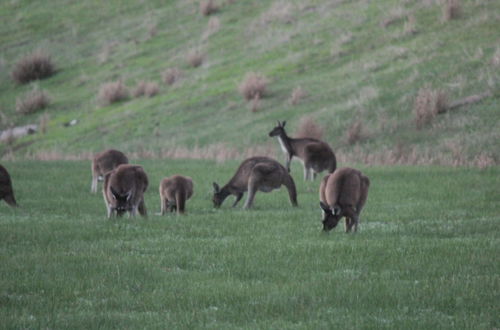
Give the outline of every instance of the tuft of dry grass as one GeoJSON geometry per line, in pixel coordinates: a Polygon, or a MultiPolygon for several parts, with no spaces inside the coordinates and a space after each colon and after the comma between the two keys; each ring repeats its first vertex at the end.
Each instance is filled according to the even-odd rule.
{"type": "Polygon", "coordinates": [[[101,85],[98,95],[98,100],[100,104],[105,105],[109,105],[113,103],[123,101],[129,99],[129,91],[128,89],[121,80],[114,82],[109,82],[101,85]]]}
{"type": "Polygon", "coordinates": [[[310,116],[305,116],[300,119],[300,120],[298,128],[296,135],[299,138],[312,138],[320,140],[322,140],[322,139],[324,135],[324,129],[310,116]]]}
{"type": "Polygon", "coordinates": [[[428,88],[421,88],[418,93],[414,103],[414,108],[415,122],[418,130],[429,124],[434,118],[438,114],[446,112],[448,108],[448,96],[444,91],[440,90],[435,90],[428,88]]]}
{"type": "Polygon", "coordinates": [[[181,79],[183,74],[181,70],[177,68],[167,68],[162,74],[162,81],[168,85],[172,85],[181,79]]]}
{"type": "Polygon", "coordinates": [[[239,85],[239,91],[247,101],[252,100],[257,97],[260,99],[266,95],[268,83],[269,83],[268,79],[263,75],[259,73],[254,72],[250,72],[245,75],[243,81],[239,85]]]}
{"type": "Polygon", "coordinates": [[[402,21],[407,14],[404,8],[399,6],[395,7],[390,10],[388,16],[383,19],[380,23],[381,27],[386,28],[391,25],[399,22],[402,21]]]}
{"type": "Polygon", "coordinates": [[[186,58],[187,64],[194,68],[201,66],[204,60],[204,55],[198,50],[192,50],[187,54],[186,58]]]}
{"type": "Polygon", "coordinates": [[[494,54],[493,55],[490,62],[492,65],[497,67],[500,66],[500,47],[497,47],[494,54]]]}
{"type": "Polygon", "coordinates": [[[159,90],[158,84],[154,82],[150,82],[140,81],[136,86],[133,91],[133,93],[132,93],[134,97],[139,97],[143,96],[152,97],[158,94],[159,90]]]}
{"type": "Polygon", "coordinates": [[[408,15],[404,25],[404,34],[407,35],[413,35],[417,33],[418,31],[416,27],[416,19],[414,15],[408,15]]]}
{"type": "Polygon", "coordinates": [[[16,83],[21,84],[25,84],[32,81],[44,79],[49,77],[56,73],[55,66],[52,61],[50,56],[40,50],[37,50],[32,53],[25,56],[15,64],[13,71],[11,73],[11,77],[16,83]]]}
{"type": "Polygon", "coordinates": [[[261,109],[261,100],[259,94],[256,94],[252,100],[251,103],[250,107],[251,111],[255,113],[261,109]]]}
{"type": "Polygon", "coordinates": [[[48,129],[48,125],[50,120],[50,115],[46,112],[40,116],[39,123],[38,128],[39,126],[39,130],[42,134],[46,134],[48,129]]]}
{"type": "Polygon", "coordinates": [[[442,20],[446,22],[454,19],[458,19],[460,17],[461,13],[461,7],[460,0],[443,0],[442,3],[442,20]]]}
{"type": "Polygon", "coordinates": [[[17,98],[16,103],[16,111],[21,114],[26,115],[31,114],[48,107],[51,101],[50,98],[46,92],[37,88],[36,88],[26,93],[21,97],[17,98]]]}
{"type": "Polygon", "coordinates": [[[353,145],[361,141],[365,138],[363,124],[361,120],[358,119],[351,123],[351,124],[348,128],[345,134],[345,140],[349,145],[353,145]]]}
{"type": "Polygon", "coordinates": [[[294,88],[292,92],[290,97],[289,102],[292,105],[296,105],[301,102],[301,100],[305,98],[308,95],[306,91],[300,86],[299,86],[295,88],[294,88]]]}
{"type": "Polygon", "coordinates": [[[220,20],[219,18],[214,16],[209,19],[206,30],[204,32],[202,38],[204,40],[208,39],[210,36],[218,32],[220,28],[220,20]]]}
{"type": "Polygon", "coordinates": [[[216,4],[214,0],[201,0],[200,3],[199,7],[200,9],[200,13],[204,16],[209,16],[217,12],[219,9],[218,5],[216,4]]]}

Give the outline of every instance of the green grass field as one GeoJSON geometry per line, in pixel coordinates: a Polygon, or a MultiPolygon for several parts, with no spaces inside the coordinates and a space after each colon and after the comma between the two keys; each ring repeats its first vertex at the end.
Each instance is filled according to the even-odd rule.
{"type": "Polygon", "coordinates": [[[362,167],[372,183],[366,207],[361,216],[360,232],[354,235],[343,234],[341,226],[329,234],[322,234],[317,194],[318,182],[304,184],[299,163],[291,164],[298,188],[299,208],[291,208],[285,189],[267,194],[258,192],[253,210],[231,209],[229,199],[220,210],[212,209],[211,200],[211,182],[226,183],[237,166],[236,161],[217,164],[211,161],[145,160],[143,164],[151,182],[146,198],[149,218],[107,220],[101,194],[90,194],[90,162],[49,162],[19,161],[2,163],[10,170],[20,208],[12,209],[2,202],[0,208],[0,329],[30,328],[71,329],[108,328],[211,329],[358,329],[362,328],[425,329],[499,329],[500,275],[500,205],[500,169],[496,167],[485,170],[437,167],[362,167]],[[187,204],[188,216],[155,216],[159,210],[158,184],[161,178],[176,173],[190,175],[195,182],[195,195],[187,204]]]}

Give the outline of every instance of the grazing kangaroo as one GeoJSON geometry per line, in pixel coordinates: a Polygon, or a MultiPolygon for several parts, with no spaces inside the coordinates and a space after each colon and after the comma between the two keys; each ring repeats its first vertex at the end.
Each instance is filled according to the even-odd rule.
{"type": "Polygon", "coordinates": [[[91,192],[96,193],[97,189],[98,181],[101,181],[105,174],[111,171],[121,164],[128,164],[129,162],[127,157],[121,152],[117,150],[112,149],[108,149],[95,155],[92,161],[91,167],[92,169],[92,177],[91,192]]]}
{"type": "Polygon", "coordinates": [[[142,167],[138,165],[121,164],[112,171],[107,173],[104,179],[103,194],[107,210],[107,215],[110,219],[113,215],[122,216],[125,212],[129,212],[129,216],[135,216],[137,211],[143,216],[147,216],[146,206],[144,200],[144,193],[147,189],[148,185],[148,178],[142,167]]]}
{"type": "Polygon", "coordinates": [[[319,193],[320,197],[320,206],[323,211],[323,230],[328,231],[334,228],[342,217],[345,217],[345,233],[350,232],[354,226],[354,232],[357,231],[360,213],[366,201],[370,184],[370,179],[357,170],[352,168],[342,168],[324,177],[320,185],[319,193]]]}
{"type": "Polygon", "coordinates": [[[0,166],[0,200],[4,199],[7,204],[13,207],[17,207],[18,206],[14,196],[14,192],[13,192],[11,179],[9,174],[7,170],[1,164],[0,166]]]}
{"type": "Polygon", "coordinates": [[[280,163],[273,159],[266,157],[252,157],[243,161],[240,165],[235,174],[227,184],[221,188],[217,183],[213,182],[214,192],[213,199],[214,207],[219,208],[225,199],[231,194],[236,196],[236,200],[232,206],[235,207],[241,199],[246,191],[248,191],[248,196],[244,206],[245,209],[251,208],[255,195],[257,191],[268,192],[280,188],[282,184],[287,188],[290,200],[293,206],[297,206],[297,197],[295,184],[292,177],[280,163]]]}
{"type": "Polygon", "coordinates": [[[184,214],[185,210],[185,204],[188,199],[192,197],[193,191],[193,183],[191,178],[179,175],[175,175],[163,179],[160,184],[159,189],[161,204],[161,215],[164,215],[167,211],[174,212],[175,209],[178,215],[180,214],[184,214]]]}
{"type": "Polygon", "coordinates": [[[312,182],[315,178],[316,174],[326,170],[330,173],[334,172],[337,166],[335,154],[327,143],[313,138],[290,138],[286,133],[284,128],[287,121],[279,122],[278,123],[269,134],[270,137],[277,137],[282,149],[286,155],[286,168],[289,173],[290,171],[290,164],[293,157],[295,156],[302,161],[304,168],[304,180],[310,179],[312,182]]]}

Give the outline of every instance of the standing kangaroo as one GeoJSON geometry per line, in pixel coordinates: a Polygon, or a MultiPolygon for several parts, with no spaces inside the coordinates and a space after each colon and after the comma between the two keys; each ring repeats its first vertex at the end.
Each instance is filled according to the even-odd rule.
{"type": "Polygon", "coordinates": [[[146,206],[144,200],[144,193],[147,189],[148,185],[148,178],[142,167],[137,165],[122,164],[112,171],[107,173],[104,179],[103,194],[105,203],[107,208],[107,215],[110,219],[113,215],[121,216],[128,211],[130,216],[135,216],[137,211],[143,216],[147,216],[146,206]]]}
{"type": "Polygon", "coordinates": [[[293,206],[297,206],[297,197],[295,184],[292,177],[280,163],[273,159],[266,157],[252,157],[243,161],[240,165],[235,174],[227,184],[221,188],[217,183],[213,183],[214,188],[213,203],[216,208],[220,207],[225,199],[231,194],[236,196],[236,200],[233,204],[234,208],[241,199],[246,191],[248,191],[248,196],[244,206],[245,209],[251,208],[255,195],[257,191],[268,192],[280,188],[282,184],[287,188],[290,200],[293,206]]]}
{"type": "Polygon", "coordinates": [[[95,155],[92,161],[91,167],[92,171],[92,175],[91,192],[96,193],[97,189],[98,181],[102,180],[105,174],[111,171],[121,164],[128,164],[129,162],[127,157],[121,152],[117,150],[112,149],[108,149],[95,155]]]}
{"type": "Polygon", "coordinates": [[[179,175],[175,175],[163,179],[160,184],[159,189],[161,204],[161,215],[164,215],[168,209],[172,212],[176,210],[178,215],[180,214],[184,214],[185,210],[185,204],[188,199],[192,197],[193,191],[193,183],[191,178],[179,175]]]}
{"type": "Polygon", "coordinates": [[[286,168],[289,173],[290,171],[290,164],[293,157],[295,156],[302,161],[304,168],[304,180],[314,180],[316,174],[326,170],[330,173],[334,172],[337,166],[335,154],[327,143],[313,138],[290,138],[286,133],[284,128],[287,121],[279,122],[278,123],[269,134],[270,137],[277,137],[281,147],[286,156],[286,168]]]}
{"type": "Polygon", "coordinates": [[[323,211],[323,230],[328,231],[334,228],[342,217],[345,217],[345,233],[350,232],[353,226],[356,233],[359,222],[359,215],[367,199],[368,191],[370,184],[370,179],[357,170],[352,168],[341,168],[323,178],[319,188],[320,206],[323,211]]]}
{"type": "Polygon", "coordinates": [[[17,207],[18,206],[14,196],[14,192],[13,192],[11,179],[9,174],[7,170],[1,164],[0,166],[0,200],[4,199],[7,204],[13,207],[17,207]]]}

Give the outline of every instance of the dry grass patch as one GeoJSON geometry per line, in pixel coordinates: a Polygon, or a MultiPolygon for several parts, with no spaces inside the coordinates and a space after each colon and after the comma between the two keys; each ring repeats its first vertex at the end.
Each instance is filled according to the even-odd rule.
{"type": "Polygon", "coordinates": [[[353,121],[345,133],[345,137],[344,138],[346,142],[350,145],[353,145],[365,139],[365,136],[363,124],[361,120],[357,119],[358,120],[353,121]]]}
{"type": "Polygon", "coordinates": [[[267,88],[269,81],[265,76],[259,73],[250,72],[245,75],[243,80],[239,86],[239,91],[247,101],[255,99],[256,97],[259,99],[263,98],[267,92],[267,88]]]}
{"type": "Polygon", "coordinates": [[[129,98],[129,90],[120,79],[120,81],[110,82],[101,85],[98,95],[98,100],[100,104],[105,105],[110,105],[110,104],[126,100],[129,98]]]}
{"type": "Polygon", "coordinates": [[[21,97],[17,98],[16,103],[16,111],[21,114],[26,115],[31,114],[48,107],[51,101],[50,98],[46,92],[37,88],[36,88],[26,93],[21,97]]]}
{"type": "Polygon", "coordinates": [[[416,19],[414,15],[408,15],[404,25],[404,34],[407,35],[413,35],[417,33],[418,31],[416,27],[416,19]]]}
{"type": "Polygon", "coordinates": [[[40,116],[39,123],[38,128],[39,126],[39,130],[42,134],[46,134],[48,130],[48,126],[50,119],[50,115],[46,112],[40,116]]]}
{"type": "Polygon", "coordinates": [[[322,140],[324,135],[324,129],[310,116],[305,116],[300,119],[298,129],[296,135],[299,138],[312,138],[322,140]]]}
{"type": "Polygon", "coordinates": [[[167,68],[162,74],[162,80],[165,84],[169,85],[173,85],[181,79],[183,74],[181,70],[177,68],[167,68]]]}
{"type": "Polygon", "coordinates": [[[219,6],[216,4],[214,0],[201,0],[200,3],[199,7],[200,9],[200,13],[204,16],[209,16],[215,13],[219,10],[219,6]]]}
{"type": "Polygon", "coordinates": [[[461,11],[461,7],[460,0],[442,0],[442,20],[446,22],[454,19],[458,19],[461,15],[462,9],[461,11]]]}
{"type": "Polygon", "coordinates": [[[405,18],[407,14],[404,8],[397,6],[399,7],[395,7],[390,10],[388,16],[383,19],[380,23],[380,25],[384,28],[386,28],[391,25],[397,23],[401,21],[405,18]]]}
{"type": "Polygon", "coordinates": [[[494,54],[493,55],[490,62],[492,65],[497,67],[500,66],[500,47],[497,47],[494,54]]]}
{"type": "Polygon", "coordinates": [[[438,114],[446,112],[448,108],[448,96],[444,91],[440,90],[435,90],[428,88],[421,88],[418,93],[414,103],[414,108],[415,122],[418,130],[429,124],[434,118],[438,114]]]}
{"type": "Polygon", "coordinates": [[[302,101],[308,95],[306,91],[300,86],[299,86],[295,88],[294,88],[292,92],[290,97],[289,102],[292,105],[296,105],[302,101]]]}
{"type": "Polygon", "coordinates": [[[208,22],[207,27],[203,34],[203,39],[205,40],[212,35],[218,32],[220,28],[220,19],[217,17],[211,17],[208,22]]]}
{"type": "Polygon", "coordinates": [[[204,60],[204,56],[205,57],[199,50],[192,50],[187,54],[186,59],[188,65],[194,68],[201,66],[204,60]]]}
{"type": "Polygon", "coordinates": [[[136,86],[133,91],[133,93],[132,93],[134,97],[141,97],[143,96],[152,97],[158,94],[159,90],[158,84],[154,82],[150,82],[140,81],[136,86]]]}
{"type": "Polygon", "coordinates": [[[36,50],[36,51],[30,54],[25,56],[15,64],[13,71],[11,73],[11,77],[16,83],[21,84],[25,84],[32,81],[47,78],[55,74],[55,66],[52,61],[49,55],[40,50],[36,50]]]}

